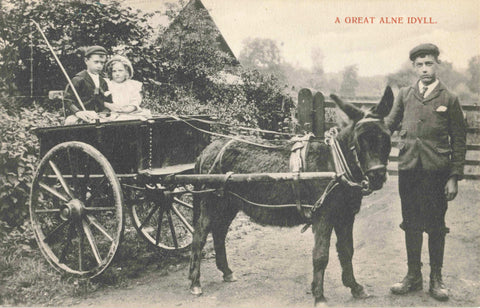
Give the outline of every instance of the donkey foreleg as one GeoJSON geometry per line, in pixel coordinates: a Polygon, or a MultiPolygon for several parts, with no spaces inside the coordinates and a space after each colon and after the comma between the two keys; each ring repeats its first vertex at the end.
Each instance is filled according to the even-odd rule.
{"type": "Polygon", "coordinates": [[[332,226],[323,215],[318,217],[318,221],[313,224],[312,227],[314,234],[315,242],[312,255],[313,255],[313,270],[312,293],[315,299],[315,305],[326,301],[324,295],[324,291],[323,287],[324,281],[324,275],[329,259],[329,254],[330,240],[333,226],[332,226]]]}
{"type": "Polygon", "coordinates": [[[204,200],[198,205],[201,206],[200,214],[197,221],[196,221],[194,234],[193,235],[191,255],[190,259],[189,278],[191,280],[190,291],[193,295],[198,295],[202,294],[202,291],[200,281],[200,270],[202,254],[202,251],[205,245],[207,237],[211,227],[211,219],[206,210],[206,206],[204,200]]]}
{"type": "Polygon", "coordinates": [[[343,219],[335,225],[335,231],[337,238],[337,242],[336,246],[342,270],[342,281],[345,286],[350,288],[354,298],[358,299],[367,298],[370,296],[364,289],[362,285],[358,284],[354,276],[352,261],[354,251],[353,244],[353,231],[354,215],[350,217],[343,217],[343,219]]]}

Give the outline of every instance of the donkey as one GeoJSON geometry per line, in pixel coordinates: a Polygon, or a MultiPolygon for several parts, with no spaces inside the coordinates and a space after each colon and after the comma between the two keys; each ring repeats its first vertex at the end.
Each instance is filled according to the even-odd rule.
{"type": "MultiPolygon", "coordinates": [[[[195,230],[193,238],[189,272],[191,283],[190,292],[199,296],[202,292],[200,281],[200,267],[202,252],[208,233],[212,232],[217,267],[223,274],[224,281],[231,282],[237,280],[228,265],[225,244],[225,240],[230,224],[240,210],[247,214],[254,221],[263,225],[292,226],[310,222],[314,233],[312,293],[315,299],[315,305],[325,301],[323,286],[324,272],[328,262],[331,233],[335,230],[337,241],[336,246],[342,269],[342,281],[345,286],[350,288],[354,298],[365,298],[369,296],[362,286],[355,279],[352,265],[353,247],[352,229],[355,215],[359,211],[363,194],[359,185],[350,185],[340,181],[323,200],[322,206],[309,215],[305,215],[295,207],[278,207],[258,206],[258,204],[285,204],[292,203],[315,204],[326,188],[326,180],[311,180],[299,182],[297,189],[289,182],[263,183],[259,182],[225,183],[220,187],[224,194],[206,194],[194,197],[194,218],[195,230]]],[[[365,111],[342,101],[335,95],[330,96],[349,118],[336,137],[349,169],[354,182],[368,181],[370,190],[380,190],[386,180],[386,167],[391,148],[390,133],[382,120],[390,112],[393,102],[393,92],[388,86],[380,102],[369,110],[365,111]]],[[[237,141],[216,140],[206,147],[197,160],[196,173],[262,173],[289,172],[289,160],[292,143],[273,150],[237,141]]],[[[315,139],[309,143],[305,160],[306,165],[304,171],[335,171],[333,155],[329,146],[320,139],[315,139]]]]}

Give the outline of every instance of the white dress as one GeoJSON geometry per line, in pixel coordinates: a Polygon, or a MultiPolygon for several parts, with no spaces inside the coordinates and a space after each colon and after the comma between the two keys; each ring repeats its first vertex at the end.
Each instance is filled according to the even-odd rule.
{"type": "Polygon", "coordinates": [[[138,81],[129,79],[121,83],[117,83],[110,80],[106,79],[108,86],[109,91],[112,95],[113,104],[120,106],[135,105],[139,110],[142,99],[141,91],[142,89],[142,83],[138,81]]]}

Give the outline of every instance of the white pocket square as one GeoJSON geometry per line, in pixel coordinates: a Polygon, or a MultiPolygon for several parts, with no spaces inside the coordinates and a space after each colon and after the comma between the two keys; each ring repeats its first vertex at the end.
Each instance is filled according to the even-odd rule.
{"type": "Polygon", "coordinates": [[[443,112],[447,111],[447,107],[442,105],[443,106],[439,106],[436,110],[438,112],[443,112]]]}

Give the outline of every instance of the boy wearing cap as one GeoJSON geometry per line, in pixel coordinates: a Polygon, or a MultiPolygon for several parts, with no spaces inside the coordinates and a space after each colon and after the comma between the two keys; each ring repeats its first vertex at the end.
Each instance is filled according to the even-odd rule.
{"type": "Polygon", "coordinates": [[[106,61],[107,52],[102,46],[92,46],[84,49],[84,60],[86,65],[86,69],[78,73],[73,77],[72,82],[86,110],[80,110],[76,103],[76,98],[71,88],[67,86],[66,97],[67,107],[71,114],[65,121],[65,125],[76,124],[84,122],[90,123],[99,118],[97,112],[105,111],[105,102],[111,102],[111,96],[107,95],[108,89],[108,85],[101,75],[106,61]]]}
{"type": "Polygon", "coordinates": [[[411,86],[401,89],[396,99],[391,113],[385,121],[391,131],[399,130],[399,191],[401,202],[403,220],[400,226],[405,232],[408,272],[404,279],[390,288],[393,294],[403,294],[423,288],[421,255],[423,232],[428,233],[428,244],[430,263],[430,284],[429,293],[434,298],[442,301],[449,300],[448,292],[443,283],[441,271],[443,263],[445,236],[449,231],[445,224],[445,216],[448,202],[454,199],[458,190],[457,181],[462,178],[466,149],[466,128],[463,113],[457,97],[448,90],[436,77],[439,52],[438,47],[432,44],[422,44],[412,49],[409,56],[419,80],[411,86]]]}

